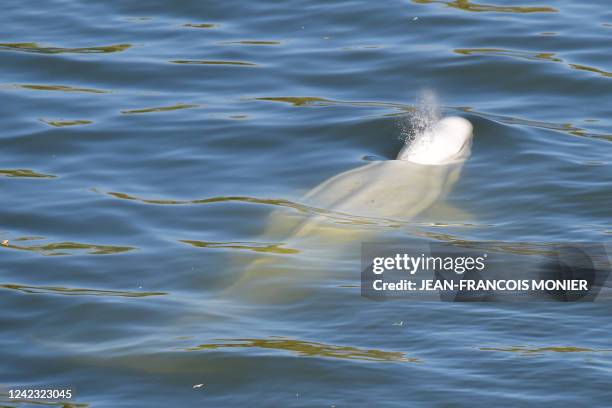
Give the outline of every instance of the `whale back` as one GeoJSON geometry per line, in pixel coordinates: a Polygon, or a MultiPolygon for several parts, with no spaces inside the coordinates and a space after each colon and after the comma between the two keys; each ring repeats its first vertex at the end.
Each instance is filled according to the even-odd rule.
{"type": "MultiPolygon", "coordinates": [[[[368,217],[379,219],[410,220],[430,207],[436,202],[448,194],[458,179],[463,165],[471,153],[472,127],[469,121],[459,117],[448,117],[441,120],[423,134],[418,136],[414,142],[400,151],[396,160],[374,162],[339,174],[320,184],[303,197],[302,202],[313,207],[349,216],[368,217]]],[[[303,237],[321,230],[321,226],[329,223],[329,217],[321,215],[311,217],[290,227],[292,237],[303,237]]],[[[335,228],[346,229],[336,224],[335,228]]]]}
{"type": "Polygon", "coordinates": [[[352,260],[359,259],[359,243],[377,239],[384,224],[376,221],[388,220],[393,222],[412,219],[431,207],[448,193],[457,180],[463,164],[470,154],[471,126],[468,121],[446,118],[435,125],[430,136],[431,145],[415,148],[414,144],[403,149],[396,160],[374,162],[339,174],[323,182],[304,196],[301,201],[310,210],[297,212],[284,209],[275,211],[270,217],[267,230],[264,236],[266,241],[278,242],[288,251],[286,255],[274,254],[262,254],[246,266],[242,275],[226,292],[235,294],[244,300],[268,303],[298,301],[309,294],[314,281],[328,270],[330,264],[339,256],[352,260]]]}
{"type": "Polygon", "coordinates": [[[450,164],[442,166],[425,166],[406,161],[393,160],[372,163],[349,171],[336,176],[323,183],[309,193],[304,198],[304,202],[317,207],[351,215],[378,218],[397,218],[408,219],[419,213],[447,192],[456,179],[456,174],[461,166],[457,164],[450,164]]]}

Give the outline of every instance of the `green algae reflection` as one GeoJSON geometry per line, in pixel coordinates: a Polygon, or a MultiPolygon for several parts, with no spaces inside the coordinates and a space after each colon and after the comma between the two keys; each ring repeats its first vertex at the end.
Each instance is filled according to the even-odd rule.
{"type": "Polygon", "coordinates": [[[184,104],[180,103],[173,105],[169,106],[155,107],[138,109],[128,110],[121,111],[122,114],[138,114],[147,113],[162,112],[193,108],[200,107],[196,104],[184,104]]]}
{"type": "Polygon", "coordinates": [[[83,125],[92,124],[93,122],[89,120],[52,120],[40,119],[40,121],[48,125],[55,127],[61,127],[76,126],[83,125]]]}
{"type": "Polygon", "coordinates": [[[612,350],[602,349],[595,349],[579,347],[569,346],[559,346],[539,347],[535,347],[531,348],[526,346],[515,346],[511,347],[500,348],[490,347],[482,347],[478,350],[486,351],[490,351],[509,352],[521,354],[526,355],[532,355],[545,353],[549,352],[560,353],[601,352],[608,352],[612,351],[612,350]]]}
{"type": "Polygon", "coordinates": [[[243,250],[265,253],[284,254],[292,254],[299,253],[299,250],[288,248],[283,248],[281,243],[268,243],[246,242],[215,242],[191,240],[178,240],[180,242],[201,248],[221,248],[243,250]]]}
{"type": "Polygon", "coordinates": [[[274,97],[259,97],[253,98],[253,100],[260,101],[266,101],[287,103],[297,107],[303,107],[314,106],[318,107],[335,106],[369,107],[388,109],[396,109],[405,112],[412,111],[415,109],[408,105],[396,103],[371,101],[350,101],[332,100],[318,97],[300,96],[276,96],[274,97]]]}
{"type": "Polygon", "coordinates": [[[288,200],[278,199],[263,199],[246,196],[220,196],[201,199],[189,200],[161,199],[147,199],[119,192],[108,192],[107,194],[113,197],[125,200],[135,201],[147,204],[166,205],[178,205],[201,204],[219,203],[228,202],[240,202],[260,204],[268,204],[277,206],[306,208],[307,207],[288,200]]]}
{"type": "Polygon", "coordinates": [[[0,49],[36,53],[52,54],[75,53],[87,54],[92,53],[112,53],[124,51],[131,47],[131,44],[120,44],[105,46],[83,47],[72,48],[56,47],[50,47],[41,46],[33,42],[31,43],[0,43],[0,49]]]}
{"type": "Polygon", "coordinates": [[[327,105],[332,104],[335,102],[330,100],[322,98],[314,97],[259,97],[254,100],[264,101],[285,102],[293,105],[294,106],[299,106],[322,105],[327,105]]]}
{"type": "Polygon", "coordinates": [[[255,63],[240,61],[235,61],[213,60],[172,60],[171,63],[179,64],[194,65],[222,65],[243,66],[256,66],[255,63]]]}
{"type": "Polygon", "coordinates": [[[438,0],[411,0],[417,4],[427,4],[438,3],[448,5],[446,6],[464,11],[475,12],[488,12],[511,13],[527,13],[558,12],[558,10],[551,7],[543,6],[539,7],[517,6],[499,6],[475,3],[468,0],[456,0],[452,1],[438,0]]]}
{"type": "Polygon", "coordinates": [[[15,284],[0,284],[0,288],[4,289],[15,290],[23,293],[32,294],[53,294],[77,296],[102,296],[123,297],[140,298],[145,297],[166,295],[166,292],[146,292],[124,291],[104,290],[80,288],[73,288],[50,286],[35,286],[15,284]]]}
{"type": "Polygon", "coordinates": [[[21,88],[32,90],[49,91],[57,91],[73,93],[90,93],[101,94],[108,93],[108,91],[90,88],[83,88],[67,86],[59,85],[49,85],[27,84],[17,84],[14,86],[21,88]]]}
{"type": "Polygon", "coordinates": [[[38,173],[32,170],[26,169],[0,169],[0,176],[12,178],[43,178],[48,179],[55,178],[58,176],[48,174],[38,173]]]}
{"type": "MultiPolygon", "coordinates": [[[[415,110],[412,106],[398,103],[367,101],[346,101],[326,99],[317,97],[291,96],[280,96],[278,97],[256,97],[252,100],[287,103],[297,107],[319,107],[338,106],[369,107],[398,110],[401,112],[388,114],[385,116],[398,116],[415,110]]],[[[450,107],[459,110],[506,123],[556,130],[564,132],[571,135],[608,140],[612,141],[612,135],[587,132],[570,124],[561,124],[537,121],[508,116],[496,115],[484,112],[478,112],[469,107],[450,107]]],[[[503,56],[551,62],[564,62],[562,59],[555,57],[553,53],[516,51],[490,48],[478,49],[466,49],[454,49],[457,54],[466,55],[478,54],[503,56]]],[[[598,73],[603,76],[612,76],[612,72],[608,72],[590,67],[568,64],[570,68],[598,73]]]]}
{"type": "Polygon", "coordinates": [[[605,77],[612,77],[612,72],[602,70],[597,68],[591,67],[585,65],[573,64],[569,64],[570,67],[576,70],[579,70],[593,72],[605,77]]]}
{"type": "MultiPolygon", "coordinates": [[[[152,199],[147,199],[129,195],[124,193],[114,192],[107,192],[108,195],[119,199],[133,201],[146,204],[161,205],[201,205],[218,203],[235,202],[258,204],[267,205],[292,209],[304,214],[313,215],[319,215],[335,222],[344,224],[367,225],[377,225],[389,227],[398,227],[399,225],[396,220],[391,220],[380,218],[372,218],[353,215],[310,206],[284,199],[268,199],[244,196],[223,196],[192,200],[152,199]]],[[[92,191],[99,192],[94,189],[92,191]]]]}
{"type": "Polygon", "coordinates": [[[247,338],[243,339],[218,339],[213,342],[200,345],[186,349],[190,351],[214,350],[230,348],[253,348],[291,352],[298,356],[305,357],[319,357],[380,362],[421,362],[416,358],[407,358],[404,353],[400,352],[371,349],[364,349],[348,346],[329,345],[322,343],[280,338],[260,339],[247,338]]]}
{"type": "Polygon", "coordinates": [[[455,49],[453,52],[464,55],[488,55],[506,56],[526,59],[531,60],[543,60],[557,62],[562,62],[563,60],[554,56],[554,53],[532,52],[521,51],[491,48],[467,48],[465,49],[455,49]]]}
{"type": "Polygon", "coordinates": [[[554,53],[546,52],[534,52],[492,48],[464,48],[452,50],[456,53],[463,55],[489,55],[516,58],[539,61],[546,61],[566,64],[570,68],[575,70],[592,72],[600,75],[604,77],[612,77],[612,73],[598,68],[582,65],[570,63],[566,63],[563,59],[556,57],[554,53]]]}
{"type": "Polygon", "coordinates": [[[102,255],[117,254],[135,250],[135,247],[123,246],[101,245],[89,244],[74,242],[62,242],[33,245],[19,245],[14,243],[25,240],[14,239],[16,240],[9,240],[8,244],[4,245],[0,248],[8,248],[16,250],[35,252],[47,256],[53,256],[72,255],[83,251],[92,255],[102,255]]]}

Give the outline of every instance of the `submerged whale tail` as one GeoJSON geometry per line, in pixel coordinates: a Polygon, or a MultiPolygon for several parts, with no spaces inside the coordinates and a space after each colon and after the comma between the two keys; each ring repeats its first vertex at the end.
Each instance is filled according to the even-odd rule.
{"type": "Polygon", "coordinates": [[[397,156],[397,160],[408,161],[419,164],[434,165],[448,164],[466,160],[470,156],[473,127],[469,121],[460,117],[446,117],[437,122],[430,128],[416,138],[413,142],[404,146],[397,156]]]}

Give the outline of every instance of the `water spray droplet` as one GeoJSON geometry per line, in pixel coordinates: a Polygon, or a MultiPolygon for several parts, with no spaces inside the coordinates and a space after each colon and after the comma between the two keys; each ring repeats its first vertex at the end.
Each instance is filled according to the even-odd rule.
{"type": "Polygon", "coordinates": [[[426,90],[421,92],[417,98],[417,102],[413,110],[406,115],[399,124],[401,134],[400,138],[408,145],[417,141],[420,143],[428,143],[426,139],[428,130],[432,128],[434,124],[440,120],[441,116],[440,109],[437,98],[434,92],[430,90],[426,90]]]}

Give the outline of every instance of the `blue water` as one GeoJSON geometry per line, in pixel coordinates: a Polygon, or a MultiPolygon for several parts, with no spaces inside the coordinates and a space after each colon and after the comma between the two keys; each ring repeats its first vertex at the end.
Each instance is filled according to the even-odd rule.
{"type": "MultiPolygon", "coordinates": [[[[487,0],[359,2],[355,1],[111,1],[6,1],[0,14],[0,190],[0,329],[0,383],[5,388],[74,387],[77,395],[67,407],[257,406],[324,407],[362,406],[469,407],[511,406],[608,407],[612,398],[611,321],[609,304],[485,304],[374,302],[360,297],[358,256],[342,254],[308,279],[303,276],[284,288],[301,294],[292,300],[272,297],[254,301],[228,290],[254,261],[271,257],[298,264],[308,249],[263,238],[272,213],[304,214],[301,195],[336,174],[379,159],[395,158],[419,95],[428,88],[437,94],[444,114],[462,115],[474,124],[473,152],[448,200],[463,216],[391,227],[375,226],[382,240],[416,237],[423,242],[511,241],[516,242],[608,242],[611,234],[612,63],[611,59],[612,9],[608,1],[487,0]]],[[[29,401],[10,401],[3,390],[2,407],[30,407],[29,401]]]]}

